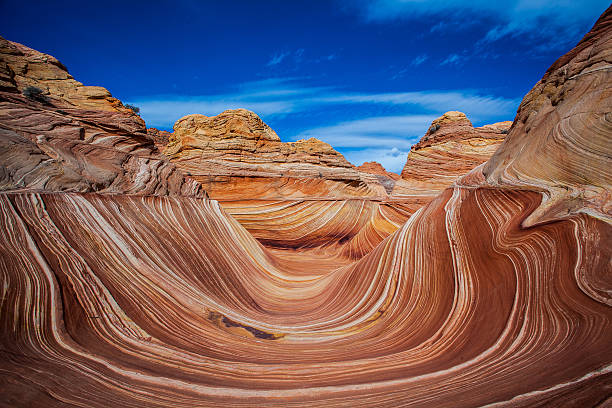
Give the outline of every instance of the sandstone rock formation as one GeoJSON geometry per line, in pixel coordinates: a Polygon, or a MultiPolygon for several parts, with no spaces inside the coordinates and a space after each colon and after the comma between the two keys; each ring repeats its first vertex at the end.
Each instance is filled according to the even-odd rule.
{"type": "Polygon", "coordinates": [[[410,206],[400,202],[390,202],[366,199],[334,200],[242,200],[219,201],[223,208],[265,246],[272,248],[320,248],[323,254],[331,253],[338,257],[357,259],[368,253],[384,239],[403,225],[411,213],[410,206]]]}
{"type": "Polygon", "coordinates": [[[386,171],[383,166],[379,163],[373,161],[371,162],[366,162],[356,168],[359,172],[374,175],[377,179],[379,183],[383,185],[387,193],[391,194],[395,185],[395,181],[401,178],[398,174],[386,171]]]}
{"type": "Polygon", "coordinates": [[[142,127],[145,123],[132,110],[127,108],[118,100],[112,97],[109,91],[102,87],[96,86],[85,86],[74,79],[63,65],[54,57],[29,48],[21,44],[8,41],[0,36],[0,90],[10,92],[17,90],[22,91],[28,87],[36,87],[43,91],[41,97],[47,100],[54,100],[59,99],[67,106],[77,108],[111,112],[121,112],[130,117],[129,121],[136,122],[142,127]]]}
{"type": "Polygon", "coordinates": [[[452,111],[446,113],[441,117],[433,121],[427,132],[419,142],[412,147],[401,175],[401,179],[396,182],[392,195],[395,198],[413,199],[417,207],[429,201],[447,187],[451,185],[456,179],[490,158],[503,140],[511,126],[512,122],[502,122],[475,128],[463,113],[452,111]]]}
{"type": "Polygon", "coordinates": [[[186,116],[176,122],[168,144],[163,151],[178,167],[191,174],[193,178],[201,183],[212,198],[225,200],[251,198],[267,199],[292,198],[354,198],[368,196],[386,196],[386,192],[376,179],[368,176],[362,177],[346,159],[329,145],[314,138],[293,142],[283,143],[275,132],[254,113],[244,109],[228,110],[212,118],[197,114],[186,116]]]}
{"type": "Polygon", "coordinates": [[[487,159],[501,142],[511,123],[505,122],[474,129],[466,116],[458,112],[450,112],[432,124],[432,128],[412,151],[401,179],[399,175],[388,172],[378,163],[370,162],[356,168],[326,143],[314,139],[283,143],[275,132],[254,113],[243,109],[226,111],[214,117],[193,114],[176,121],[173,134],[149,128],[149,133],[173,163],[200,183],[212,198],[219,200],[225,209],[263,243],[275,247],[333,247],[352,258],[366,254],[404,223],[410,215],[459,177],[487,159]],[[327,211],[329,215],[322,217],[322,212],[327,211]]]}
{"type": "Polygon", "coordinates": [[[386,171],[384,167],[378,162],[373,161],[371,162],[365,162],[361,165],[355,168],[359,171],[389,178],[393,180],[401,179],[399,175],[395,173],[386,171]]]}
{"type": "Polygon", "coordinates": [[[147,133],[157,146],[162,149],[167,145],[172,134],[171,132],[155,129],[157,128],[147,128],[147,133]]]}
{"type": "MultiPolygon", "coordinates": [[[[607,214],[612,140],[610,108],[612,7],[575,49],[557,61],[521,105],[514,126],[492,159],[451,184],[379,245],[355,262],[324,252],[270,250],[259,243],[213,199],[153,193],[146,195],[17,191],[0,193],[0,271],[2,294],[0,298],[0,405],[40,407],[80,406],[95,407],[282,407],[295,406],[356,407],[458,407],[609,406],[612,380],[612,265],[612,225],[607,214]],[[534,150],[545,146],[550,149],[541,163],[533,163],[534,150]]],[[[343,216],[340,204],[320,209],[319,218],[343,216]]],[[[277,223],[292,222],[296,217],[282,216],[277,223]]],[[[354,202],[346,212],[356,213],[354,202]]]]}
{"type": "Polygon", "coordinates": [[[612,133],[612,84],[610,73],[612,66],[612,53],[610,29],[610,14],[606,13],[591,32],[571,51],[559,59],[549,68],[544,76],[522,101],[514,125],[503,144],[483,169],[488,183],[494,185],[510,185],[516,188],[527,189],[544,193],[544,202],[523,224],[527,226],[579,213],[586,213],[610,223],[612,219],[612,159],[610,142],[612,133]],[[577,155],[583,160],[571,160],[577,155]]]}
{"type": "MultiPolygon", "coordinates": [[[[211,197],[220,201],[224,208],[265,245],[278,248],[314,248],[324,246],[326,254],[332,251],[349,254],[350,257],[361,256],[398,228],[409,217],[403,210],[390,210],[392,221],[380,216],[380,201],[386,198],[393,188],[394,180],[387,175],[383,176],[356,168],[328,144],[313,138],[294,142],[283,143],[275,132],[254,113],[244,109],[226,111],[213,117],[195,114],[184,117],[176,122],[163,151],[175,165],[200,183],[211,197]],[[366,226],[370,226],[372,246],[360,251],[350,250],[342,251],[338,246],[347,243],[366,226]],[[379,225],[374,230],[369,224],[379,225]]],[[[163,140],[158,130],[148,130],[158,140],[163,140]]]]}
{"type": "Polygon", "coordinates": [[[161,194],[204,195],[200,184],[186,178],[160,153],[147,133],[143,120],[125,107],[106,90],[99,87],[87,87],[72,79],[62,64],[52,57],[0,38],[0,100],[0,191],[27,189],[43,191],[69,191],[140,194],[161,194]],[[43,91],[40,95],[25,96],[27,88],[34,86],[43,91]]]}

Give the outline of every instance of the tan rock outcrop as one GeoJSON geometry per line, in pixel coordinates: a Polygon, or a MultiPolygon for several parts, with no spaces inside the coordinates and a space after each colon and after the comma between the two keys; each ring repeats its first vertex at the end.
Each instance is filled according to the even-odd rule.
{"type": "Polygon", "coordinates": [[[187,178],[161,154],[147,134],[143,120],[125,107],[104,88],[84,86],[72,78],[61,63],[52,57],[0,38],[0,141],[0,191],[26,190],[55,192],[66,191],[160,195],[174,194],[200,196],[205,194],[198,183],[187,178]],[[42,94],[32,94],[25,91],[29,86],[40,89],[42,94]]]}
{"type": "Polygon", "coordinates": [[[400,179],[400,175],[392,172],[388,172],[381,164],[375,161],[365,162],[361,165],[356,167],[358,171],[387,177],[396,180],[400,179]]]}
{"type": "Polygon", "coordinates": [[[345,158],[328,144],[314,138],[285,143],[281,141],[277,134],[254,113],[244,109],[226,111],[213,117],[196,114],[186,116],[175,123],[174,132],[163,152],[174,163],[202,184],[212,198],[221,199],[231,199],[326,198],[349,198],[386,195],[384,188],[378,181],[367,176],[363,177],[345,158]]]}
{"type": "Polygon", "coordinates": [[[356,170],[359,171],[364,179],[372,179],[367,175],[371,175],[375,176],[376,180],[370,181],[370,184],[375,184],[380,183],[384,187],[387,194],[391,194],[395,185],[395,183],[400,177],[398,174],[386,171],[382,165],[377,162],[374,161],[370,162],[365,162],[360,166],[356,167],[356,170]]]}
{"type": "Polygon", "coordinates": [[[0,36],[0,90],[11,92],[22,92],[28,87],[35,87],[40,89],[44,98],[52,100],[57,99],[61,100],[63,104],[77,108],[114,112],[121,112],[132,117],[144,127],[144,122],[132,110],[127,108],[117,99],[112,97],[107,89],[97,86],[85,86],[73,78],[68,72],[65,66],[53,56],[39,52],[21,44],[9,41],[0,36]]]}
{"type": "Polygon", "coordinates": [[[167,145],[172,134],[171,132],[155,129],[157,128],[147,128],[147,134],[161,150],[167,145]]]}
{"type": "Polygon", "coordinates": [[[474,128],[464,113],[452,111],[433,121],[427,132],[419,142],[412,147],[401,175],[401,179],[396,182],[392,195],[393,198],[413,199],[423,204],[429,201],[458,178],[489,159],[501,143],[509,130],[512,122],[501,122],[474,128]]]}

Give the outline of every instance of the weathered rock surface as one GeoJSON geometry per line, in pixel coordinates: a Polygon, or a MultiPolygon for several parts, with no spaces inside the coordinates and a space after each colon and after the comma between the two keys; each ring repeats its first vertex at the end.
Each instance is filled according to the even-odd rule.
{"type": "Polygon", "coordinates": [[[359,171],[371,174],[387,177],[393,179],[391,180],[396,180],[400,179],[400,175],[395,173],[386,171],[384,167],[378,162],[373,161],[371,162],[366,162],[355,168],[359,171]]]}
{"type": "Polygon", "coordinates": [[[223,208],[265,246],[271,248],[291,248],[295,249],[318,248],[325,253],[331,253],[338,257],[357,259],[368,253],[384,239],[401,227],[415,210],[411,205],[400,202],[391,202],[366,199],[334,200],[246,200],[236,200],[220,201],[223,208]]]}
{"type": "Polygon", "coordinates": [[[155,129],[157,128],[147,128],[147,133],[157,146],[163,149],[167,145],[172,134],[171,132],[155,129]]]}
{"type": "Polygon", "coordinates": [[[99,192],[103,193],[204,195],[200,184],[188,179],[160,153],[147,133],[143,120],[112,97],[108,91],[98,87],[86,87],[73,79],[55,58],[0,38],[0,69],[5,75],[1,77],[0,108],[0,191],[17,190],[99,192]],[[35,86],[44,91],[42,95],[29,98],[21,94],[29,86],[35,86]]]}
{"type": "Polygon", "coordinates": [[[112,97],[109,91],[102,87],[96,86],[85,86],[73,78],[64,66],[54,57],[29,48],[21,44],[9,41],[0,36],[0,90],[7,92],[22,92],[28,87],[36,87],[42,91],[42,98],[52,101],[58,99],[68,106],[83,109],[112,112],[120,112],[130,117],[130,120],[136,122],[143,128],[145,122],[131,110],[127,108],[118,100],[112,97]]]}
{"type": "MultiPolygon", "coordinates": [[[[325,252],[335,251],[353,259],[362,256],[402,225],[409,215],[403,203],[384,203],[399,176],[387,172],[379,165],[369,164],[357,169],[328,144],[313,138],[284,144],[275,132],[254,113],[243,109],[226,111],[217,116],[189,115],[177,121],[166,145],[162,150],[177,166],[203,185],[210,197],[219,200],[225,209],[266,246],[278,248],[309,248],[324,247],[325,252]],[[358,234],[360,245],[351,242],[358,234]]],[[[149,130],[156,138],[159,131],[149,130]]]]}
{"type": "Polygon", "coordinates": [[[427,132],[419,142],[412,147],[401,175],[401,179],[396,182],[392,194],[394,198],[412,199],[421,204],[426,203],[450,185],[458,178],[489,159],[499,146],[510,128],[512,122],[502,122],[475,128],[463,113],[452,111],[446,113],[441,117],[433,121],[427,132]]]}
{"type": "Polygon", "coordinates": [[[374,175],[379,183],[384,187],[387,194],[391,194],[395,185],[395,181],[401,178],[398,174],[386,171],[383,166],[379,163],[373,161],[371,162],[366,162],[356,168],[365,178],[365,174],[369,174],[374,175]]]}
{"type": "Polygon", "coordinates": [[[326,143],[313,139],[283,144],[275,132],[252,112],[241,109],[226,111],[217,116],[189,115],[176,122],[173,133],[160,136],[160,132],[155,129],[149,131],[162,147],[166,136],[169,142],[161,149],[178,167],[200,183],[212,198],[216,199],[261,242],[278,247],[312,247],[321,245],[334,246],[341,243],[347,247],[339,251],[354,257],[367,253],[405,222],[409,215],[428,202],[459,177],[490,157],[505,135],[510,121],[474,129],[463,113],[450,112],[432,124],[432,128],[412,151],[403,174],[405,178],[386,171],[379,163],[371,162],[356,168],[326,143]],[[322,208],[329,210],[336,208],[335,216],[321,218],[322,208]],[[279,219],[286,221],[286,225],[279,225],[279,219]],[[347,204],[342,200],[359,200],[347,204]],[[392,192],[393,201],[387,201],[392,192]]]}
{"type": "MultiPolygon", "coordinates": [[[[458,179],[366,255],[354,262],[320,249],[283,251],[266,249],[212,199],[177,196],[13,192],[0,194],[0,313],[0,403],[5,406],[170,407],[288,407],[295,406],[356,407],[533,407],[610,406],[612,377],[612,265],[612,226],[605,213],[611,197],[600,194],[610,174],[605,168],[612,146],[609,114],[596,114],[609,108],[610,65],[601,63],[612,47],[612,12],[610,8],[576,49],[561,58],[523,102],[512,131],[491,160],[458,179]],[[551,148],[545,163],[526,164],[536,145],[551,148]],[[573,192],[594,191],[575,200],[573,192]],[[556,190],[565,187],[570,195],[557,195],[556,190]],[[580,114],[566,116],[574,106],[580,114]]],[[[359,203],[320,209],[319,218],[356,214],[359,203]]],[[[296,220],[285,213],[277,223],[296,220]]],[[[296,214],[318,208],[295,208],[296,214]]]]}
{"type": "Polygon", "coordinates": [[[275,132],[254,113],[243,109],[226,111],[212,118],[197,114],[187,116],[175,122],[173,134],[163,152],[175,164],[201,183],[212,198],[224,200],[251,198],[265,199],[294,198],[357,198],[367,196],[385,197],[386,192],[376,179],[368,176],[362,177],[348,161],[328,144],[313,138],[294,142],[283,143],[275,132]]]}
{"type": "Polygon", "coordinates": [[[494,185],[510,185],[516,188],[545,192],[544,203],[525,222],[525,226],[583,212],[602,219],[609,223],[612,219],[612,150],[611,146],[612,132],[612,34],[610,28],[612,17],[607,12],[591,32],[571,51],[556,61],[521,103],[514,125],[503,144],[483,169],[488,183],[494,185]]]}

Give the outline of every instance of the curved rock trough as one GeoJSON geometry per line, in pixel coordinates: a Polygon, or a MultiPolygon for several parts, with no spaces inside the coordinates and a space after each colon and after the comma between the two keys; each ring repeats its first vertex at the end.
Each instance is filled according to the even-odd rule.
{"type": "Polygon", "coordinates": [[[515,121],[474,128],[463,113],[449,112],[435,122],[411,152],[400,178],[371,163],[356,168],[328,145],[316,140],[285,143],[251,111],[227,111],[213,118],[193,114],[178,121],[172,133],[146,129],[142,120],[103,89],[77,83],[56,59],[7,40],[0,41],[0,406],[47,407],[446,407],[503,406],[600,407],[612,405],[612,212],[610,201],[612,158],[612,10],[608,10],[575,48],[555,62],[521,104],[515,121]],[[40,96],[22,95],[29,85],[41,89],[40,96]]]}

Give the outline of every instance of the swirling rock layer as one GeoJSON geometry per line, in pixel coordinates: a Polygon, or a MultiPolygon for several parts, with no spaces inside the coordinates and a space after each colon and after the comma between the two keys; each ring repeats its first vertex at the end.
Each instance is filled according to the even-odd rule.
{"type": "Polygon", "coordinates": [[[372,162],[366,162],[356,168],[359,172],[375,175],[379,183],[382,184],[388,194],[391,194],[395,185],[395,183],[400,177],[398,174],[391,172],[386,171],[384,167],[379,163],[374,161],[372,162]]]}
{"type": "Polygon", "coordinates": [[[503,144],[483,169],[490,185],[506,185],[546,192],[544,205],[531,215],[525,225],[557,219],[568,214],[584,212],[611,222],[612,218],[611,192],[612,188],[612,158],[610,142],[612,131],[612,83],[610,73],[612,69],[612,35],[610,31],[612,18],[607,11],[594,27],[574,49],[555,62],[543,77],[521,102],[514,125],[503,144]]]}
{"type": "Polygon", "coordinates": [[[357,259],[369,252],[384,239],[399,228],[418,207],[410,203],[381,201],[361,199],[351,200],[295,200],[273,201],[254,200],[232,201],[219,201],[224,209],[264,245],[274,248],[321,248],[328,252],[333,252],[339,256],[357,259]]]}
{"type": "Polygon", "coordinates": [[[30,405],[145,406],[285,406],[289,405],[362,406],[469,406],[508,401],[530,404],[535,400],[599,402],[610,384],[612,308],[581,287],[609,290],[610,225],[584,215],[524,231],[519,224],[541,201],[537,193],[457,188],[445,192],[359,262],[327,270],[304,270],[305,263],[298,258],[281,260],[266,252],[240,225],[226,217],[215,201],[169,198],[63,194],[59,195],[4,194],[0,200],[3,228],[14,232],[2,238],[3,281],[2,328],[3,380],[28,398],[30,405]]]}
{"type": "Polygon", "coordinates": [[[187,178],[159,152],[148,135],[143,121],[104,90],[95,95],[85,89],[99,87],[86,87],[73,79],[62,65],[54,58],[0,38],[0,71],[5,72],[7,77],[0,77],[0,109],[0,191],[19,190],[100,192],[109,193],[201,196],[205,194],[198,183],[187,178]],[[33,98],[21,94],[27,87],[36,85],[44,93],[33,98]]]}
{"type": "Polygon", "coordinates": [[[328,144],[314,139],[283,143],[274,131],[252,112],[242,109],[226,111],[214,117],[199,115],[189,115],[177,121],[172,134],[163,134],[155,129],[149,131],[162,147],[163,151],[175,165],[200,183],[211,197],[220,201],[225,209],[265,245],[276,248],[308,248],[325,247],[326,253],[335,248],[338,253],[354,258],[367,253],[402,224],[419,205],[409,205],[399,202],[381,204],[392,190],[398,176],[393,177],[380,166],[372,165],[357,169],[328,144]],[[168,143],[164,144],[163,138],[168,136],[168,143]]]}
{"type": "MultiPolygon", "coordinates": [[[[296,189],[284,179],[251,179],[244,185],[243,179],[218,197],[226,210],[265,245],[273,247],[300,247],[333,246],[342,254],[354,259],[358,258],[369,252],[385,238],[399,228],[416,210],[429,202],[458,178],[487,160],[501,143],[512,122],[504,122],[474,128],[464,114],[459,112],[449,112],[433,122],[427,134],[412,148],[401,176],[388,172],[377,162],[369,162],[355,168],[369,187],[380,185],[385,189],[378,197],[367,196],[359,198],[330,200],[328,190],[324,188],[311,189],[309,195],[300,200],[285,198],[281,200],[252,200],[270,192],[283,191],[294,197],[296,189]],[[231,193],[232,199],[222,197],[231,193]]],[[[305,179],[297,185],[313,187],[313,179],[305,179]]],[[[217,181],[207,182],[200,178],[210,192],[211,184],[216,185],[217,181]]],[[[317,179],[317,183],[337,183],[317,179]]],[[[347,191],[343,188],[339,192],[343,194],[347,191]]],[[[173,160],[180,167],[180,162],[173,160]]]]}
{"type": "Polygon", "coordinates": [[[279,240],[296,242],[294,249],[267,249],[213,199],[155,192],[148,195],[18,191],[0,193],[0,327],[0,406],[166,407],[287,407],[310,406],[340,407],[607,406],[612,403],[612,226],[606,212],[609,205],[609,153],[612,147],[609,108],[610,68],[607,64],[612,34],[612,9],[607,11],[577,48],[559,60],[523,102],[514,127],[493,158],[450,185],[367,254],[341,253],[368,228],[368,219],[387,218],[390,224],[401,223],[380,200],[308,200],[287,206],[283,200],[269,200],[246,212],[242,224],[249,224],[248,213],[267,211],[280,219],[279,240]],[[548,145],[547,162],[529,167],[525,164],[536,146],[548,145]],[[318,245],[300,249],[309,243],[296,238],[291,226],[321,237],[318,245]],[[320,224],[303,223],[301,212],[319,213],[320,224]],[[326,244],[324,238],[351,237],[342,248],[326,244]]]}

